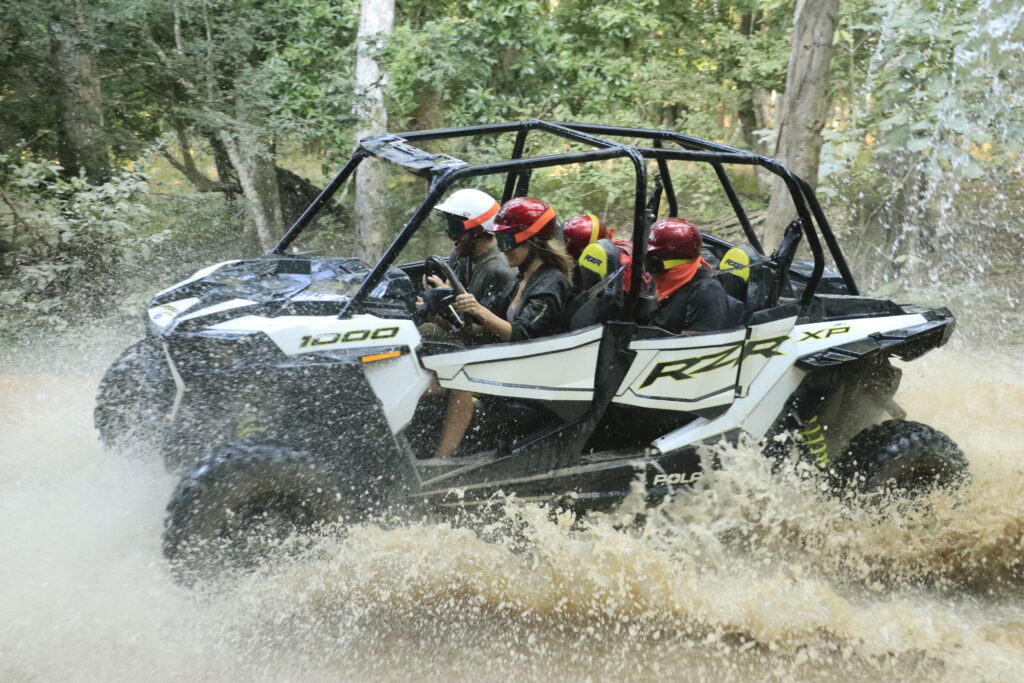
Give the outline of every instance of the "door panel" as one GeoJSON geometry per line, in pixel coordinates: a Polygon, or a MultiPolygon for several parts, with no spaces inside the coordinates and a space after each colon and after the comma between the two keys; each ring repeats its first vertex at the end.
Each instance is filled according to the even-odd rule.
{"type": "Polygon", "coordinates": [[[796,316],[749,327],[749,336],[745,346],[741,369],[739,377],[737,396],[745,397],[751,384],[772,357],[783,355],[779,350],[780,346],[789,339],[789,334],[795,324],[796,316]]]}
{"type": "Polygon", "coordinates": [[[743,328],[726,332],[692,335],[681,335],[656,339],[633,341],[629,347],[637,354],[613,402],[643,407],[685,411],[689,411],[731,404],[735,394],[739,366],[746,333],[743,328]]]}
{"type": "Polygon", "coordinates": [[[589,401],[593,397],[596,363],[602,332],[602,326],[594,326],[573,332],[525,342],[490,345],[463,351],[426,357],[421,360],[426,368],[435,372],[442,387],[484,394],[529,399],[561,401],[589,401]]]}

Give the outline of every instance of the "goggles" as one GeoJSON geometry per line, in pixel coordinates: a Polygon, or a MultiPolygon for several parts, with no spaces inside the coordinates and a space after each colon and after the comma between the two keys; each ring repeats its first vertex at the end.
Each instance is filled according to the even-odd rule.
{"type": "Polygon", "coordinates": [[[506,252],[514,248],[520,244],[516,239],[516,235],[503,232],[501,233],[494,233],[497,247],[501,252],[506,252]]]}
{"type": "Polygon", "coordinates": [[[644,260],[646,271],[652,275],[660,275],[677,266],[684,265],[692,262],[695,259],[666,259],[660,256],[652,254],[646,254],[644,260]]]}
{"type": "Polygon", "coordinates": [[[453,239],[464,233],[469,231],[474,228],[482,225],[498,213],[500,207],[496,201],[492,207],[475,218],[466,219],[466,218],[442,211],[447,221],[447,233],[448,237],[453,239]]]}
{"type": "Polygon", "coordinates": [[[450,239],[454,239],[467,232],[465,225],[465,221],[462,217],[446,213],[444,214],[447,226],[447,235],[450,239]]]}

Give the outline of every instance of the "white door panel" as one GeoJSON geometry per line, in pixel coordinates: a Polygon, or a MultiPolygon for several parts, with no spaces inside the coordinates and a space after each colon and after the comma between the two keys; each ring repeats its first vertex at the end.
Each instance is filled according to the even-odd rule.
{"type": "Polygon", "coordinates": [[[491,345],[458,352],[425,357],[421,361],[426,368],[435,372],[442,387],[492,395],[518,397],[527,399],[584,401],[592,399],[598,350],[602,334],[600,325],[578,331],[532,341],[491,345]]]}
{"type": "Polygon", "coordinates": [[[746,333],[744,328],[721,333],[677,336],[656,339],[633,341],[629,347],[637,354],[619,389],[614,402],[643,407],[687,411],[729,404],[733,400],[737,378],[739,361],[746,333]]]}
{"type": "Polygon", "coordinates": [[[796,320],[796,316],[749,327],[748,340],[744,347],[744,355],[742,360],[737,388],[737,396],[746,396],[751,382],[755,379],[772,357],[780,355],[779,347],[789,340],[789,334],[793,327],[796,320]]]}

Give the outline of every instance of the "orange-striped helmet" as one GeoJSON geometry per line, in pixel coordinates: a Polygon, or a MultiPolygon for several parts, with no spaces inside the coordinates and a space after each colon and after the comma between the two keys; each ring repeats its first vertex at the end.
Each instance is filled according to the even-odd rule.
{"type": "Polygon", "coordinates": [[[495,216],[498,212],[499,206],[496,200],[490,195],[482,191],[474,189],[462,189],[453,193],[443,202],[433,208],[444,214],[448,222],[448,236],[453,239],[466,232],[478,227],[488,230],[493,226],[495,216]]]}
{"type": "Polygon", "coordinates": [[[508,251],[534,236],[546,239],[552,238],[555,234],[557,223],[555,211],[545,202],[530,197],[518,197],[507,201],[495,217],[494,224],[488,231],[494,234],[497,239],[498,248],[502,251],[508,251]]]}

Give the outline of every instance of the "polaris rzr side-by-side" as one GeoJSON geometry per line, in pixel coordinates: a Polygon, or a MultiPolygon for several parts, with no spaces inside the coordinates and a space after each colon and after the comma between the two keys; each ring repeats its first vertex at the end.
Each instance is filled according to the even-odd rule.
{"type": "MultiPolygon", "coordinates": [[[[268,255],[213,265],[158,293],[147,308],[147,335],[117,359],[101,383],[95,417],[104,443],[117,446],[135,440],[162,454],[169,468],[184,475],[169,504],[163,551],[174,562],[244,546],[254,529],[281,536],[322,523],[352,520],[382,507],[479,506],[501,494],[594,510],[623,500],[638,476],[652,501],[701,476],[701,445],[798,433],[801,452],[846,486],[913,491],[954,484],[966,474],[965,457],[948,437],[906,417],[893,400],[901,375],[890,359],[911,360],[947,342],[956,322],[947,308],[918,308],[860,294],[833,232],[809,185],[773,159],[669,131],[533,120],[505,124],[382,135],[362,140],[348,162],[268,255]],[[660,214],[679,215],[671,170],[684,163],[711,167],[744,235],[736,244],[705,233],[704,257],[743,310],[734,328],[679,336],[643,324],[651,303],[643,294],[644,259],[634,259],[628,288],[618,267],[585,293],[562,334],[532,340],[476,346],[421,333],[425,307],[416,305],[425,271],[437,269],[457,292],[463,287],[444,260],[433,258],[395,266],[414,238],[434,228],[425,219],[450,191],[500,178],[504,201],[528,194],[532,173],[615,162],[627,169],[632,193],[632,254],[644,255],[650,223],[660,214]],[[309,228],[319,212],[362,164],[374,160],[403,168],[426,180],[426,195],[374,266],[296,249],[330,245],[330,232],[309,228]],[[785,181],[796,210],[776,251],[765,253],[728,173],[739,166],[762,167],[785,181]],[[474,424],[456,458],[431,458],[447,400],[444,390],[463,390],[477,396],[474,424]],[[423,147],[467,138],[511,141],[508,155],[474,164],[423,147]],[[558,153],[525,156],[528,140],[534,149],[556,140],[558,153]],[[801,243],[812,258],[796,258],[801,243]]],[[[444,298],[434,297],[426,311],[459,326],[463,322],[444,298]]]]}

